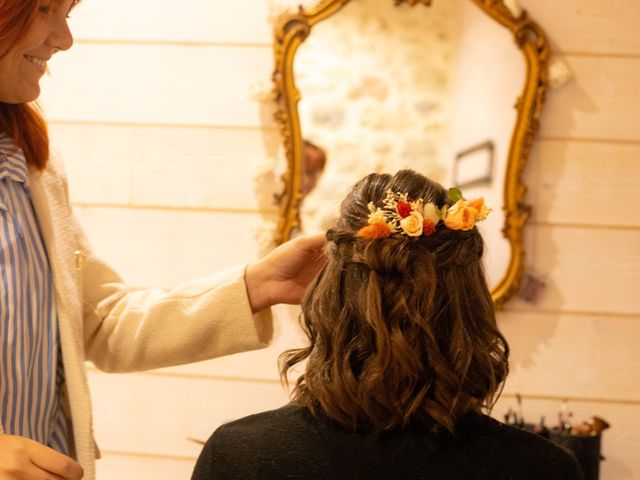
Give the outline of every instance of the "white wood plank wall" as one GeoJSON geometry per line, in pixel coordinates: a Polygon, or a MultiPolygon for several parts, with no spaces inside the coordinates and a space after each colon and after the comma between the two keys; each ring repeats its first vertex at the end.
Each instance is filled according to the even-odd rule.
{"type": "Polygon", "coordinates": [[[640,209],[634,206],[640,199],[636,183],[640,178],[640,96],[636,87],[640,82],[640,38],[636,32],[640,14],[640,3],[633,0],[614,0],[605,4],[596,0],[521,0],[521,4],[548,34],[555,55],[565,61],[574,76],[570,82],[548,94],[539,134],[526,175],[534,213],[527,232],[526,246],[530,271],[547,281],[547,292],[535,307],[521,301],[511,302],[500,316],[500,326],[512,345],[512,374],[496,410],[497,415],[516,405],[515,393],[523,394],[525,416],[535,422],[543,415],[552,422],[565,398],[578,421],[598,415],[610,421],[612,428],[604,432],[601,478],[608,480],[640,478],[639,436],[640,394],[634,373],[640,369],[640,356],[637,345],[640,335],[640,209]]]}
{"type": "MultiPolygon", "coordinates": [[[[264,202],[278,185],[257,185],[251,175],[252,162],[274,155],[279,141],[269,110],[250,100],[252,84],[269,82],[272,61],[269,11],[265,0],[239,0],[228,2],[166,0],[84,0],[74,14],[75,48],[58,56],[44,85],[43,105],[51,122],[51,137],[67,165],[73,200],[95,247],[132,283],[168,285],[257,257],[255,230],[275,214],[264,202]]],[[[534,215],[526,233],[529,269],[547,281],[548,291],[537,306],[511,301],[499,322],[513,347],[512,377],[496,410],[498,415],[515,403],[515,393],[523,394],[525,413],[534,420],[544,415],[551,419],[565,398],[579,420],[597,414],[613,423],[604,436],[603,480],[640,478],[640,389],[632,376],[640,367],[640,302],[638,294],[640,279],[640,194],[635,184],[640,177],[640,36],[640,2],[633,0],[565,0],[521,0],[521,4],[547,30],[555,53],[566,61],[574,76],[570,83],[549,93],[540,133],[526,174],[534,215]]],[[[295,325],[295,308],[277,308],[278,328],[275,344],[267,350],[143,374],[107,375],[91,369],[97,436],[104,456],[98,467],[99,479],[188,479],[199,448],[186,437],[204,438],[225,420],[281,405],[287,398],[277,381],[276,353],[300,340],[295,325]]]]}

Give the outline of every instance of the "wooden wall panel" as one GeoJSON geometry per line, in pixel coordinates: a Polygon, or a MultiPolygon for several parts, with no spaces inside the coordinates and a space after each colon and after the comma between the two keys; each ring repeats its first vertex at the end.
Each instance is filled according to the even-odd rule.
{"type": "MultiPolygon", "coordinates": [[[[165,280],[191,278],[193,273],[205,273],[190,267],[190,256],[205,255],[207,267],[217,268],[251,260],[258,254],[254,241],[264,219],[261,215],[230,212],[200,211],[181,212],[176,210],[99,208],[82,207],[77,209],[84,225],[98,252],[126,270],[128,278],[140,278],[136,272],[152,268],[148,278],[165,280]],[[224,227],[234,224],[235,233],[230,236],[224,227]],[[157,277],[158,269],[167,267],[167,273],[157,277]],[[253,255],[241,254],[251,250],[255,251],[253,255]],[[238,242],[243,242],[243,249],[238,249],[238,242]]],[[[540,307],[556,310],[563,308],[573,311],[587,312],[638,313],[640,309],[634,292],[625,287],[638,281],[639,232],[632,230],[583,229],[574,227],[540,225],[527,231],[527,255],[535,273],[546,278],[549,287],[540,307]],[[602,289],[602,281],[606,281],[606,289],[602,289]],[[601,302],[603,296],[611,302],[601,302]]]]}
{"type": "Polygon", "coordinates": [[[640,248],[640,230],[624,230],[537,225],[526,230],[525,247],[527,255],[528,272],[546,282],[546,289],[537,305],[532,306],[516,299],[508,304],[510,309],[515,308],[536,311],[540,310],[612,314],[640,314],[640,302],[635,289],[630,287],[639,283],[640,248]]]}
{"type": "Polygon", "coordinates": [[[206,440],[219,425],[250,414],[279,407],[288,402],[288,395],[279,384],[267,382],[250,382],[162,375],[138,374],[108,374],[90,371],[90,385],[94,396],[101,399],[95,409],[95,430],[99,448],[111,451],[195,458],[202,447],[188,438],[206,440]]]}
{"type": "Polygon", "coordinates": [[[640,38],[637,34],[637,27],[640,22],[640,3],[636,0],[613,0],[606,2],[598,0],[519,0],[520,3],[548,34],[554,51],[562,53],[586,53],[602,55],[640,55],[640,38]]]}
{"type": "MultiPolygon", "coordinates": [[[[534,312],[504,311],[498,313],[499,326],[511,346],[511,374],[505,393],[519,392],[526,395],[562,396],[596,400],[606,399],[613,401],[640,401],[640,386],[628,380],[628,373],[640,366],[640,352],[635,348],[637,341],[637,331],[640,325],[640,316],[621,316],[534,312]]],[[[200,363],[169,368],[159,371],[163,373],[210,378],[231,378],[252,381],[278,383],[277,356],[285,349],[306,344],[306,339],[292,322],[296,309],[279,306],[275,310],[277,332],[273,345],[266,349],[224,357],[200,363]]]]}
{"type": "MultiPolygon", "coordinates": [[[[499,325],[511,346],[511,375],[507,391],[528,394],[574,396],[581,398],[640,401],[640,386],[628,380],[628,372],[635,370],[640,363],[640,352],[635,348],[640,321],[640,316],[593,315],[539,312],[512,311],[498,312],[499,325]]],[[[274,312],[277,319],[276,328],[280,330],[276,337],[273,345],[266,349],[224,357],[200,363],[169,368],[162,371],[192,376],[218,378],[237,378],[249,380],[278,382],[277,356],[286,349],[306,344],[306,339],[292,322],[294,308],[288,316],[281,306],[274,312]]]]}
{"type": "MultiPolygon", "coordinates": [[[[270,15],[269,2],[262,1],[238,0],[222,4],[203,0],[192,0],[189,4],[190,15],[183,15],[184,3],[178,0],[166,0],[161,3],[151,0],[139,0],[132,3],[125,0],[95,0],[82,3],[72,15],[71,24],[77,41],[95,40],[224,43],[257,43],[270,44],[272,37],[272,28],[268,21],[270,15]],[[126,11],[128,15],[112,15],[116,11],[126,11]]],[[[640,21],[640,6],[636,0],[614,0],[605,4],[598,0],[520,0],[521,4],[529,13],[549,34],[555,51],[568,52],[589,52],[601,54],[619,54],[636,55],[640,53],[640,40],[636,34],[637,25],[640,21]]]]}
{"type": "Polygon", "coordinates": [[[274,66],[270,47],[250,46],[239,48],[231,48],[220,46],[193,46],[169,44],[77,44],[73,50],[57,56],[50,62],[51,76],[43,78],[41,102],[50,120],[156,124],[196,126],[256,127],[272,123],[272,111],[252,99],[254,85],[268,83],[274,66]]]}
{"type": "Polygon", "coordinates": [[[215,43],[230,44],[245,43],[270,45],[272,38],[272,28],[269,22],[269,1],[236,0],[225,2],[205,0],[191,0],[187,3],[182,0],[137,0],[133,2],[129,0],[95,0],[81,3],[72,14],[71,24],[76,40],[80,42],[89,41],[170,42],[215,43]],[[122,14],[114,15],[114,12],[127,12],[122,14]]]}
{"type": "Polygon", "coordinates": [[[114,205],[127,205],[131,203],[131,163],[135,158],[135,133],[132,128],[122,127],[116,132],[112,127],[106,130],[89,125],[78,124],[70,125],[59,125],[51,122],[49,132],[53,154],[63,161],[69,184],[69,194],[72,202],[92,202],[114,205]]]}
{"type": "Polygon", "coordinates": [[[79,204],[157,206],[176,208],[226,209],[253,212],[263,210],[276,211],[274,194],[283,189],[277,175],[257,176],[261,165],[278,156],[280,137],[276,129],[219,129],[71,123],[54,123],[49,127],[53,144],[63,157],[69,178],[72,201],[79,204]]]}
{"type": "Polygon", "coordinates": [[[562,57],[573,74],[572,80],[558,89],[549,92],[541,121],[540,137],[545,138],[575,138],[597,140],[640,141],[640,97],[637,93],[638,78],[640,78],[640,58],[590,57],[568,55],[562,57]]]}
{"type": "Polygon", "coordinates": [[[640,190],[632,179],[640,179],[640,144],[625,144],[613,143],[540,140],[532,151],[526,177],[529,188],[527,200],[533,207],[532,223],[595,226],[603,227],[610,226],[627,228],[632,227],[640,227],[640,190]],[[612,208],[612,205],[623,205],[623,208],[612,208]]]}
{"type": "Polygon", "coordinates": [[[131,285],[170,287],[178,283],[217,272],[223,269],[255,260],[260,253],[255,240],[262,223],[261,217],[255,214],[147,209],[105,208],[76,208],[78,215],[96,252],[110,263],[131,285]]]}
{"type": "Polygon", "coordinates": [[[635,382],[629,382],[629,372],[635,370],[640,364],[640,351],[636,347],[638,338],[637,333],[640,326],[640,316],[578,315],[561,313],[525,312],[505,311],[498,314],[499,326],[511,346],[511,371],[505,392],[553,396],[640,402],[640,386],[635,382]]]}

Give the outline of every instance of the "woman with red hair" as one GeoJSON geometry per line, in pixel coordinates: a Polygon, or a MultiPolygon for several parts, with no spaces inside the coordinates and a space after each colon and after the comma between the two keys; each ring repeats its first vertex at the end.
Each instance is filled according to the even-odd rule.
{"type": "Polygon", "coordinates": [[[71,48],[73,40],[66,18],[79,0],[0,0],[0,479],[95,479],[96,449],[92,434],[91,409],[84,363],[87,359],[103,370],[117,372],[158,368],[261,347],[271,339],[272,321],[268,307],[276,303],[296,303],[324,261],[321,254],[325,242],[319,237],[302,238],[280,247],[260,261],[182,285],[170,290],[135,290],[125,285],[120,277],[92,251],[71,210],[67,196],[66,179],[58,162],[50,156],[46,123],[34,102],[40,94],[39,82],[52,55],[71,48]]]}

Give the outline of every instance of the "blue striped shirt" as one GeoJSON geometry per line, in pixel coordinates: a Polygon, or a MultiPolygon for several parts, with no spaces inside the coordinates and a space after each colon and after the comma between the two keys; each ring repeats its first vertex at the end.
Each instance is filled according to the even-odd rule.
{"type": "Polygon", "coordinates": [[[63,397],[65,390],[51,273],[39,226],[31,203],[26,161],[22,151],[14,147],[10,138],[0,132],[0,366],[0,420],[5,433],[27,437],[49,446],[65,454],[70,454],[69,441],[70,424],[63,397]]]}

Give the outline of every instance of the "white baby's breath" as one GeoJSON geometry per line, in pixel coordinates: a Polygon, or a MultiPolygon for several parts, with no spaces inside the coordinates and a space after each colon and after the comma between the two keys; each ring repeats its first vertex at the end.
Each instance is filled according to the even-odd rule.
{"type": "Polygon", "coordinates": [[[425,219],[431,221],[435,227],[441,219],[441,215],[440,210],[435,204],[430,202],[425,204],[423,210],[423,215],[425,219]]]}

